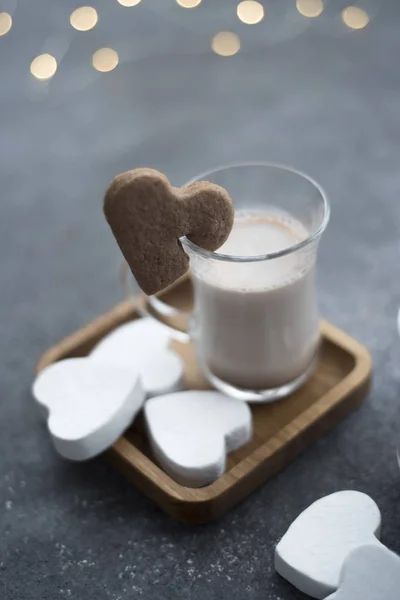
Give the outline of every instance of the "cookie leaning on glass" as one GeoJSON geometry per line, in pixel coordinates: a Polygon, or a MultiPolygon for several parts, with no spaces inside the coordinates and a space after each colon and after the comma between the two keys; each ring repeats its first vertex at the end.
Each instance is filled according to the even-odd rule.
{"type": "Polygon", "coordinates": [[[140,168],[119,174],[111,183],[106,193],[104,203],[104,213],[120,248],[138,284],[146,294],[152,295],[169,286],[187,272],[189,265],[189,258],[183,249],[179,239],[184,236],[197,245],[207,250],[215,251],[226,241],[233,226],[234,212],[232,201],[227,191],[218,185],[207,182],[197,182],[183,188],[172,187],[166,176],[155,170],[147,168],[140,168]]]}

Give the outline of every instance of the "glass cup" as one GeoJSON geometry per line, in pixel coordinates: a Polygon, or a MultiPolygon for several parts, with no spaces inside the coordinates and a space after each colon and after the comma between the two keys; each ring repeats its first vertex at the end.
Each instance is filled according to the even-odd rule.
{"type": "MultiPolygon", "coordinates": [[[[329,221],[330,208],[328,200],[322,188],[310,177],[289,167],[267,163],[232,165],[203,173],[188,183],[204,180],[223,186],[231,195],[235,209],[235,228],[240,223],[246,223],[245,238],[241,238],[237,254],[207,251],[197,246],[184,237],[180,240],[185,251],[189,255],[194,294],[194,310],[190,317],[188,332],[176,331],[175,335],[182,341],[189,337],[194,344],[198,361],[206,377],[215,388],[230,396],[252,402],[269,402],[285,397],[304,383],[312,371],[318,350],[320,338],[315,279],[318,243],[329,221]],[[289,236],[290,243],[269,252],[274,234],[289,236]]],[[[165,304],[157,297],[147,298],[149,314],[165,323],[165,315],[177,316],[179,310],[165,304]]]]}

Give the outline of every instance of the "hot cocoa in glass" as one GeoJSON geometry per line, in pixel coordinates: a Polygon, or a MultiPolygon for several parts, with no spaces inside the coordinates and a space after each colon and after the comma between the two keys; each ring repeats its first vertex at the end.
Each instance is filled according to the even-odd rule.
{"type": "Polygon", "coordinates": [[[194,312],[190,334],[195,346],[199,362],[211,383],[225,393],[250,401],[266,401],[281,398],[298,388],[309,376],[315,362],[320,340],[315,275],[318,243],[329,219],[329,205],[323,190],[310,178],[290,168],[269,164],[231,166],[204,174],[197,179],[211,181],[225,187],[231,195],[235,206],[235,223],[227,242],[216,252],[208,252],[196,246],[184,237],[182,241],[185,251],[189,254],[194,288],[194,312]]]}

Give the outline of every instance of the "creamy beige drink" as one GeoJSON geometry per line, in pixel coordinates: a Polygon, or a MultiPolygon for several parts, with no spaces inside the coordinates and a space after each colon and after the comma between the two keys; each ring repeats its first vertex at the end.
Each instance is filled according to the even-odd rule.
{"type": "MultiPolygon", "coordinates": [[[[195,288],[195,315],[197,348],[201,359],[212,373],[224,381],[238,387],[257,390],[272,389],[293,381],[305,373],[312,362],[318,345],[319,333],[315,283],[315,253],[306,249],[279,258],[256,262],[204,261],[200,259],[192,262],[195,288]]],[[[230,237],[217,253],[245,257],[274,253],[290,247],[307,238],[309,234],[301,223],[286,213],[272,211],[256,214],[238,213],[230,237]]]]}

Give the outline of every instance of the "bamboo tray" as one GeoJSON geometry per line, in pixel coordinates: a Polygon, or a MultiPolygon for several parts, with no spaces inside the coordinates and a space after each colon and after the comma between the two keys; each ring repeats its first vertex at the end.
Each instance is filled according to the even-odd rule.
{"type": "MultiPolygon", "coordinates": [[[[344,418],[346,414],[361,404],[370,386],[372,367],[371,357],[366,349],[351,337],[328,322],[322,320],[321,327],[323,340],[320,354],[314,374],[302,388],[289,397],[276,403],[252,405],[253,421],[253,439],[245,446],[228,456],[226,473],[212,484],[200,489],[189,489],[178,484],[160,469],[152,455],[141,417],[137,419],[133,427],[122,436],[107,453],[112,462],[145,494],[156,502],[165,512],[182,521],[189,523],[204,523],[215,519],[231,508],[292,461],[300,452],[324,434],[344,418]]],[[[131,301],[124,301],[106,314],[70,336],[46,352],[38,364],[38,371],[58,360],[69,357],[85,356],[98,341],[115,328],[129,320],[140,318],[137,305],[131,301]]],[[[209,387],[197,367],[191,345],[173,341],[172,345],[183,357],[185,364],[185,388],[205,389],[209,387]]],[[[185,280],[158,297],[167,304],[189,311],[192,303],[191,281],[185,280]]]]}

